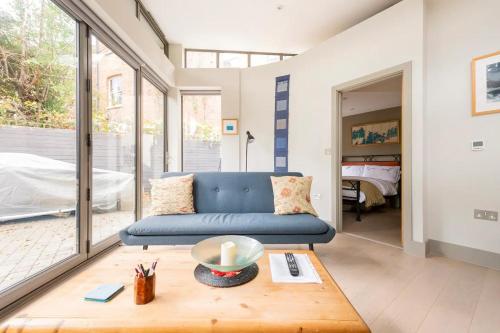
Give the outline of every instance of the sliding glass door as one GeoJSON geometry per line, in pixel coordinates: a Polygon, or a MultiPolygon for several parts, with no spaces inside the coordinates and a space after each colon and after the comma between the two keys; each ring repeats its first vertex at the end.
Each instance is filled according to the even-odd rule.
{"type": "Polygon", "coordinates": [[[150,211],[151,199],[151,186],[150,179],[159,178],[166,168],[165,157],[165,139],[166,135],[165,130],[165,94],[154,84],[147,79],[143,77],[141,86],[142,90],[142,96],[141,100],[142,104],[142,194],[142,217],[151,215],[150,211]]]}
{"type": "Polygon", "coordinates": [[[142,216],[149,215],[150,190],[149,179],[160,177],[165,168],[165,150],[166,85],[127,46],[117,42],[118,38],[101,23],[94,23],[81,3],[67,0],[8,0],[0,2],[0,273],[0,310],[25,295],[119,241],[118,232],[142,216]]]}
{"type": "Polygon", "coordinates": [[[0,121],[0,279],[1,309],[4,298],[8,300],[7,293],[27,280],[37,276],[79,254],[79,170],[78,97],[77,88],[79,63],[78,54],[78,26],[75,20],[50,1],[44,0],[3,1],[0,7],[0,121]]]}
{"type": "Polygon", "coordinates": [[[91,199],[92,215],[91,240],[94,245],[116,234],[122,229],[135,221],[136,142],[136,96],[135,91],[136,71],[95,36],[91,34],[92,73],[91,77],[92,87],[92,115],[91,119],[92,141],[91,159],[92,171],[91,199]]]}

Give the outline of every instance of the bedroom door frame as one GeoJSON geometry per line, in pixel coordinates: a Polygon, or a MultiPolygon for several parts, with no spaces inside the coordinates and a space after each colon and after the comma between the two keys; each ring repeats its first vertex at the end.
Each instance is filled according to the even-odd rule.
{"type": "Polygon", "coordinates": [[[401,193],[402,243],[404,251],[415,255],[422,256],[421,250],[413,239],[412,230],[412,172],[411,168],[412,164],[412,117],[412,67],[411,62],[409,62],[377,72],[337,85],[332,88],[332,129],[337,132],[332,134],[332,146],[335,152],[331,155],[332,161],[332,193],[336,193],[336,199],[334,203],[335,208],[332,212],[332,221],[336,221],[335,225],[338,232],[342,232],[342,190],[340,185],[342,181],[341,169],[342,155],[342,93],[351,90],[359,88],[396,76],[402,75],[402,96],[401,119],[401,166],[402,170],[401,181],[401,193]]]}

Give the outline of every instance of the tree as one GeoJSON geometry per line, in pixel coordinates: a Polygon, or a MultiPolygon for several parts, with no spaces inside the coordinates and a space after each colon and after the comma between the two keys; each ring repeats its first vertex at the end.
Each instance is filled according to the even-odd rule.
{"type": "Polygon", "coordinates": [[[2,28],[0,32],[0,125],[11,125],[36,127],[75,128],[75,109],[77,57],[76,38],[76,25],[75,21],[49,0],[13,0],[0,10],[0,24],[2,28]]]}

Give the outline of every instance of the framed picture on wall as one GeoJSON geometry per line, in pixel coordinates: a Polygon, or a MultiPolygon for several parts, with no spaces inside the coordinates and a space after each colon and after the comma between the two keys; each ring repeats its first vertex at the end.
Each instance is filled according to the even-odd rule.
{"type": "Polygon", "coordinates": [[[472,63],[472,116],[496,113],[500,113],[500,51],[493,53],[473,58],[472,63]]]}
{"type": "Polygon", "coordinates": [[[351,131],[352,146],[358,146],[378,144],[395,144],[400,143],[400,137],[399,120],[392,120],[389,121],[365,124],[357,125],[352,126],[351,131]]]}
{"type": "Polygon", "coordinates": [[[237,135],[238,133],[238,119],[223,119],[222,122],[222,134],[225,135],[237,135]]]}

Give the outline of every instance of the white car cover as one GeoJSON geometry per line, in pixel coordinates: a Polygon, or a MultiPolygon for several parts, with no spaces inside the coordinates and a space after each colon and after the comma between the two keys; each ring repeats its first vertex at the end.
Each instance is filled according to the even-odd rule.
{"type": "MultiPolygon", "coordinates": [[[[0,222],[22,218],[76,211],[76,192],[78,191],[75,164],[60,161],[32,154],[12,153],[0,153],[0,222]]],[[[117,208],[118,204],[128,207],[133,207],[134,197],[134,175],[126,173],[93,168],[93,182],[94,186],[92,196],[94,210],[109,210],[117,208]]]]}

